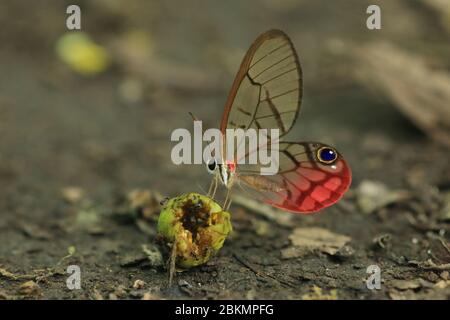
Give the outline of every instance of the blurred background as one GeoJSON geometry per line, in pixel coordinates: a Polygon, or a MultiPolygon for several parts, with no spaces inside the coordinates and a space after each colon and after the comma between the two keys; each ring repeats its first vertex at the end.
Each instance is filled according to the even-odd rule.
{"type": "Polygon", "coordinates": [[[66,30],[66,8],[74,1],[1,1],[0,9],[0,298],[156,298],[160,297],[233,298],[448,298],[450,191],[450,5],[447,0],[349,1],[264,0],[260,1],[77,1],[81,9],[81,31],[66,30]],[[170,133],[176,128],[193,126],[188,112],[192,112],[209,127],[218,127],[228,91],[246,50],[259,34],[275,27],[289,34],[300,56],[304,78],[304,97],[300,118],[288,138],[299,140],[315,140],[336,146],[351,164],[354,180],[351,191],[339,205],[309,217],[280,214],[280,219],[235,206],[235,233],[215,262],[197,271],[184,273],[175,289],[164,288],[166,275],[160,262],[153,262],[140,246],[154,240],[155,201],[165,196],[206,189],[210,178],[203,166],[174,166],[170,159],[170,133]],[[350,245],[342,247],[350,253],[320,251],[299,264],[299,256],[290,256],[282,251],[295,243],[293,227],[319,226],[352,238],[350,245]],[[364,288],[365,267],[375,261],[389,268],[386,289],[374,292],[364,288]],[[58,269],[69,261],[86,267],[83,291],[65,289],[64,272],[58,269]],[[368,30],[366,8],[373,3],[381,7],[381,30],[368,30]],[[269,278],[264,281],[236,259],[236,253],[261,268],[269,278]],[[277,284],[270,275],[285,274],[277,284]],[[147,284],[143,287],[133,286],[140,278],[147,284]],[[249,278],[240,279],[243,267],[249,278]],[[265,261],[260,258],[270,252],[265,261]]]}

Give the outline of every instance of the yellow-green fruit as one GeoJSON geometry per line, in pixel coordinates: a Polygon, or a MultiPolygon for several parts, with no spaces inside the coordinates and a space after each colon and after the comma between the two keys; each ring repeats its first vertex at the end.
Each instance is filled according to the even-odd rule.
{"type": "Polygon", "coordinates": [[[109,55],[105,48],[93,42],[89,36],[82,32],[69,32],[60,37],[56,45],[56,51],[59,58],[69,66],[74,71],[84,75],[94,75],[105,71],[111,63],[109,55]]]}
{"type": "Polygon", "coordinates": [[[211,199],[205,196],[195,193],[188,193],[172,199],[168,200],[161,211],[158,222],[158,232],[168,243],[176,243],[176,264],[182,268],[189,268],[206,263],[213,255],[219,251],[232,228],[230,221],[230,214],[222,210],[221,206],[211,199]]]}

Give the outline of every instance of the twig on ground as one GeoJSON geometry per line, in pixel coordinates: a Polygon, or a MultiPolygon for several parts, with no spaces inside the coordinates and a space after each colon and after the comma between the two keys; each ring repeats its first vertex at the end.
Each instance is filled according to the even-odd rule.
{"type": "Polygon", "coordinates": [[[429,270],[436,270],[441,271],[446,270],[450,270],[450,263],[438,265],[434,263],[431,259],[429,259],[425,261],[420,261],[412,260],[408,261],[408,264],[417,266],[418,267],[422,269],[429,270]]]}
{"type": "Polygon", "coordinates": [[[169,287],[172,285],[174,273],[175,273],[176,262],[176,258],[177,252],[176,253],[177,247],[177,242],[175,241],[172,245],[171,256],[170,254],[169,263],[169,287]]]}
{"type": "Polygon", "coordinates": [[[293,288],[295,288],[295,287],[292,283],[282,280],[279,279],[271,275],[259,270],[254,266],[236,254],[234,253],[233,255],[236,260],[244,266],[250,270],[255,273],[255,275],[266,279],[269,278],[278,282],[286,286],[293,288]]]}

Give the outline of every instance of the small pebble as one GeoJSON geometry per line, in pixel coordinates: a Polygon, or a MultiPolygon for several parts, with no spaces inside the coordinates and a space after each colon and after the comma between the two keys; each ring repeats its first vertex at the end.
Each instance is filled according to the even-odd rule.
{"type": "Polygon", "coordinates": [[[142,280],[139,279],[135,281],[133,285],[133,288],[136,289],[142,289],[144,288],[146,283],[142,280]]]}

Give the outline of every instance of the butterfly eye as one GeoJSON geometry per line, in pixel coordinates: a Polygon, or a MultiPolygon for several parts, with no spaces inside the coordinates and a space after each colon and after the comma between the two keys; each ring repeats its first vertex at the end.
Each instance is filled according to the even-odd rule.
{"type": "Polygon", "coordinates": [[[215,170],[217,166],[217,163],[215,159],[210,159],[207,163],[207,169],[209,173],[213,173],[215,170]]]}
{"type": "Polygon", "coordinates": [[[319,161],[325,164],[332,164],[337,158],[337,152],[333,149],[329,147],[323,147],[317,150],[317,157],[319,161]]]}

